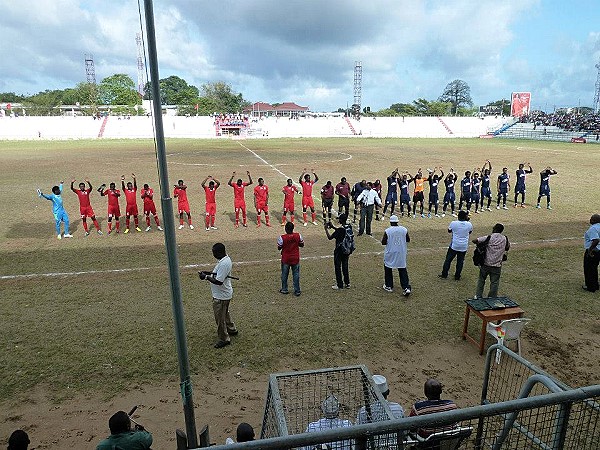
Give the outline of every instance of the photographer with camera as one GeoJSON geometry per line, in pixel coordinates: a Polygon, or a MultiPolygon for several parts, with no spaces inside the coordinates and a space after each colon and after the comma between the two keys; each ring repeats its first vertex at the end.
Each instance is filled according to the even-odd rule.
{"type": "Polygon", "coordinates": [[[216,323],[219,340],[213,347],[219,349],[231,344],[230,336],[239,334],[230,316],[229,309],[229,305],[233,295],[233,289],[231,283],[232,262],[226,251],[224,244],[220,243],[215,243],[212,248],[213,255],[218,261],[212,272],[201,271],[199,274],[200,279],[209,281],[210,283],[213,300],[213,310],[216,323]]]}
{"type": "Polygon", "coordinates": [[[111,432],[110,436],[99,443],[95,450],[110,450],[118,448],[124,450],[145,450],[150,449],[153,441],[152,436],[142,425],[136,423],[133,431],[131,428],[132,420],[130,417],[135,408],[128,414],[123,411],[116,412],[109,420],[109,427],[111,432]]]}

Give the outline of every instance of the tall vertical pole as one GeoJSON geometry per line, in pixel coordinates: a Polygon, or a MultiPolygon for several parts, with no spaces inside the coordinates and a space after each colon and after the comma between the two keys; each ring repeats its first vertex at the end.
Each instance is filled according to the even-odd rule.
{"type": "Polygon", "coordinates": [[[175,227],[167,168],[166,152],[162,116],[162,109],[160,101],[158,64],[152,0],[144,0],[148,47],[148,52],[151,83],[153,114],[155,126],[157,149],[157,159],[160,183],[162,213],[163,217],[165,242],[170,280],[175,333],[179,365],[180,379],[180,386],[184,411],[188,448],[194,448],[198,446],[194,412],[193,391],[190,375],[188,354],[183,309],[177,250],[176,246],[175,227]]]}

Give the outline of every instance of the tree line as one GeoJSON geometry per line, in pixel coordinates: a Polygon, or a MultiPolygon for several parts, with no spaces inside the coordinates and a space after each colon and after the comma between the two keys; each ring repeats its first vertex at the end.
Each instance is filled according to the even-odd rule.
{"type": "MultiPolygon", "coordinates": [[[[62,115],[61,106],[82,105],[88,107],[81,110],[85,114],[96,114],[97,106],[110,107],[113,112],[119,114],[145,114],[141,107],[142,99],[152,100],[150,83],[145,84],[143,95],[137,92],[135,83],[131,77],[125,74],[115,74],[105,78],[97,85],[84,82],[79,83],[74,87],[61,90],[48,90],[27,96],[10,92],[0,93],[0,102],[19,103],[26,107],[28,115],[62,115]]],[[[234,92],[229,84],[222,81],[206,83],[199,88],[189,84],[182,78],[173,75],[159,80],[160,102],[164,105],[177,105],[179,115],[209,115],[215,113],[239,113],[251,103],[243,98],[242,94],[234,92]]],[[[352,109],[338,108],[337,112],[341,112],[356,116],[417,116],[472,115],[479,111],[473,107],[469,86],[465,81],[457,79],[449,83],[436,101],[419,98],[410,103],[396,103],[378,111],[371,111],[370,106],[360,110],[358,105],[352,105],[352,109]]],[[[510,115],[510,101],[499,100],[487,104],[501,107],[504,115],[510,115]]]]}

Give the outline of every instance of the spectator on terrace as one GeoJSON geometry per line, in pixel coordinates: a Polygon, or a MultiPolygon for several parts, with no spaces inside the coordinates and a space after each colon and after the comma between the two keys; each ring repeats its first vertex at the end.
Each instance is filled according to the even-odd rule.
{"type": "MultiPolygon", "coordinates": [[[[425,382],[424,389],[424,393],[427,399],[428,400],[417,401],[411,408],[410,416],[418,416],[449,411],[457,409],[457,405],[451,400],[441,400],[441,396],[443,385],[437,380],[433,379],[429,379],[425,382]]],[[[425,438],[434,433],[449,430],[456,428],[457,424],[452,424],[439,427],[425,427],[417,429],[417,434],[422,437],[425,438]]]]}
{"type": "Polygon", "coordinates": [[[30,442],[28,435],[25,431],[21,430],[15,430],[9,438],[7,450],[27,450],[30,442]]]}
{"type": "MultiPolygon", "coordinates": [[[[255,440],[255,433],[253,428],[250,424],[243,422],[238,425],[236,433],[236,442],[239,443],[253,441],[255,440]]],[[[232,438],[227,438],[225,445],[235,444],[232,438]]]]}
{"type": "Polygon", "coordinates": [[[134,431],[131,428],[131,420],[128,414],[123,411],[117,411],[109,420],[109,427],[111,432],[110,436],[99,443],[95,450],[111,450],[115,449],[130,450],[141,450],[150,449],[152,442],[152,435],[148,432],[140,425],[136,423],[134,431]]]}
{"type": "MultiPolygon", "coordinates": [[[[332,393],[321,403],[321,409],[324,417],[315,422],[312,422],[307,426],[306,433],[315,432],[338,428],[351,427],[352,423],[348,420],[342,419],[339,418],[339,412],[340,404],[337,398],[332,393]]],[[[329,443],[330,449],[350,450],[353,446],[351,440],[343,440],[329,443]]],[[[306,447],[303,449],[308,450],[313,447],[306,447]]]]}
{"type": "Polygon", "coordinates": [[[600,243],[600,214],[595,214],[591,216],[589,223],[591,225],[584,235],[584,248],[585,248],[583,265],[584,269],[584,275],[585,283],[582,287],[583,289],[591,292],[595,292],[600,288],[598,280],[598,268],[600,261],[600,249],[598,246],[600,243]]]}

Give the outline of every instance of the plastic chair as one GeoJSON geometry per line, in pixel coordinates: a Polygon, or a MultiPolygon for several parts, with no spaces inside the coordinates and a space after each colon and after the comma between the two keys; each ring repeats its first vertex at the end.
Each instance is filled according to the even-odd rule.
{"type": "Polygon", "coordinates": [[[427,438],[423,438],[418,435],[416,437],[418,443],[415,448],[418,449],[453,450],[460,448],[462,442],[470,436],[473,430],[473,427],[462,427],[431,434],[427,438]]]}
{"type": "MultiPolygon", "coordinates": [[[[512,319],[504,320],[496,324],[496,323],[491,322],[487,324],[487,332],[495,338],[497,339],[497,343],[503,345],[509,341],[517,341],[517,346],[518,354],[521,355],[521,351],[520,334],[523,328],[532,319],[524,318],[512,319]]],[[[501,352],[498,349],[496,356],[496,363],[499,364],[501,352]]]]}

